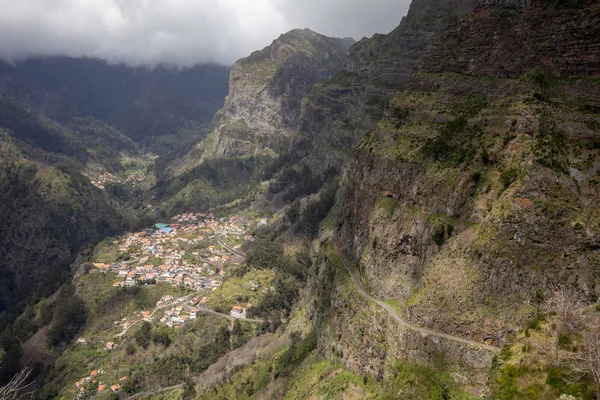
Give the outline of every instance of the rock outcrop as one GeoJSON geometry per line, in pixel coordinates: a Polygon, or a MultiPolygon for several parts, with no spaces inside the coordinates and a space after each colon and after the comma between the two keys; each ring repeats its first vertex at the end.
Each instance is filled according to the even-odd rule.
{"type": "Polygon", "coordinates": [[[597,77],[600,70],[600,4],[581,0],[568,2],[535,0],[522,7],[515,7],[509,2],[486,2],[473,13],[448,30],[443,39],[431,48],[423,62],[423,71],[432,72],[453,72],[478,76],[489,76],[511,78],[517,77],[536,67],[543,68],[556,76],[569,77],[597,77]]]}
{"type": "Polygon", "coordinates": [[[350,38],[340,39],[323,36],[308,29],[291,31],[282,35],[269,46],[237,62],[231,70],[229,93],[224,106],[216,115],[214,121],[214,130],[202,154],[203,159],[226,157],[255,156],[262,155],[276,156],[287,150],[289,143],[289,138],[298,125],[303,97],[317,84],[325,81],[341,69],[349,48],[355,42],[350,38]]]}
{"type": "Polygon", "coordinates": [[[352,151],[364,135],[373,129],[382,116],[387,102],[409,79],[420,68],[423,55],[434,37],[475,7],[476,0],[457,0],[438,2],[433,2],[426,0],[418,0],[411,3],[410,9],[397,28],[386,35],[378,34],[370,38],[363,39],[351,47],[349,55],[344,64],[344,68],[332,79],[317,87],[305,98],[299,130],[292,149],[307,157],[306,162],[315,170],[322,171],[331,166],[339,167],[348,161],[352,151]]]}

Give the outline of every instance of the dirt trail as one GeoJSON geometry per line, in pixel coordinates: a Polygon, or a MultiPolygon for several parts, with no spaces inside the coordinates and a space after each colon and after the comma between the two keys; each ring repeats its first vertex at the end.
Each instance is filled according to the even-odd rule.
{"type": "Polygon", "coordinates": [[[420,333],[424,335],[429,335],[455,342],[464,344],[479,349],[487,350],[495,353],[499,353],[501,349],[497,347],[474,341],[467,339],[436,331],[426,328],[417,326],[408,322],[401,318],[393,308],[384,302],[368,294],[363,288],[356,277],[352,269],[346,259],[342,257],[342,261],[344,265],[349,272],[361,296],[385,309],[398,324],[406,328],[420,333]]]}

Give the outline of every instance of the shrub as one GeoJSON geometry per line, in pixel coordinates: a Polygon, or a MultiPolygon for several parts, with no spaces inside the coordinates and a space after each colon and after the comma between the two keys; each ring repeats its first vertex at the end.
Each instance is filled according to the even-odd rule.
{"type": "Polygon", "coordinates": [[[147,348],[150,343],[151,337],[151,331],[152,327],[150,323],[144,321],[141,327],[134,335],[134,337],[138,346],[145,348],[147,348]]]}
{"type": "Polygon", "coordinates": [[[71,285],[65,285],[61,290],[56,303],[53,320],[48,335],[48,341],[50,345],[55,346],[63,342],[67,342],[74,338],[78,331],[86,323],[86,310],[83,302],[75,293],[75,288],[71,285]]]}
{"type": "Polygon", "coordinates": [[[432,239],[438,246],[442,246],[451,235],[453,231],[454,227],[452,223],[448,222],[444,224],[438,225],[433,229],[432,235],[432,239]]]}
{"type": "Polygon", "coordinates": [[[310,239],[314,238],[318,232],[319,225],[323,219],[327,216],[335,203],[335,196],[338,189],[338,184],[337,180],[333,180],[326,185],[317,200],[309,204],[302,213],[296,227],[296,231],[310,239]]]}
{"type": "Polygon", "coordinates": [[[519,170],[516,168],[508,168],[510,169],[506,169],[500,174],[499,181],[502,186],[503,190],[507,189],[512,183],[516,181],[519,175],[519,170]]]}
{"type": "Polygon", "coordinates": [[[569,350],[572,343],[570,336],[567,334],[559,333],[558,338],[558,344],[559,348],[569,350]]]}
{"type": "Polygon", "coordinates": [[[158,344],[160,344],[168,348],[171,343],[171,341],[168,328],[162,327],[160,328],[156,328],[152,333],[152,339],[153,343],[158,344]]]}

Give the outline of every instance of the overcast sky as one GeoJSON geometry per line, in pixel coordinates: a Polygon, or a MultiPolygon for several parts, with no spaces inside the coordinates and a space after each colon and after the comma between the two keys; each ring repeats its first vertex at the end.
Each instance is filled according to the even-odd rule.
{"type": "Polygon", "coordinates": [[[342,37],[351,36],[357,39],[377,33],[387,33],[397,26],[408,7],[409,0],[0,0],[0,58],[11,62],[30,56],[47,55],[87,56],[103,58],[113,62],[124,62],[131,65],[148,65],[163,63],[187,66],[199,63],[214,62],[227,65],[264,47],[281,34],[295,28],[309,28],[326,35],[342,37]]]}

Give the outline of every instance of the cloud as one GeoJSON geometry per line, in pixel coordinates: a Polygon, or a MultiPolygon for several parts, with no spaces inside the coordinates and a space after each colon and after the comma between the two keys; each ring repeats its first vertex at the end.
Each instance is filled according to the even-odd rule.
{"type": "Polygon", "coordinates": [[[33,56],[49,56],[96,57],[132,65],[152,65],[160,63],[182,66],[211,62],[229,65],[236,60],[264,47],[281,34],[292,29],[307,27],[325,35],[358,38],[378,32],[385,33],[396,27],[408,5],[407,0],[0,0],[0,58],[11,62],[33,56]]]}

